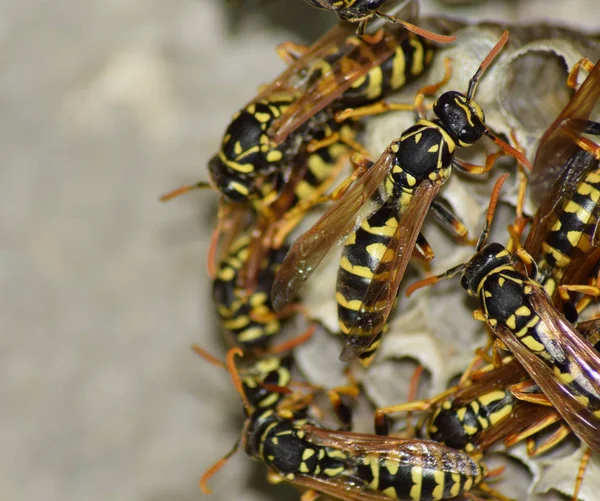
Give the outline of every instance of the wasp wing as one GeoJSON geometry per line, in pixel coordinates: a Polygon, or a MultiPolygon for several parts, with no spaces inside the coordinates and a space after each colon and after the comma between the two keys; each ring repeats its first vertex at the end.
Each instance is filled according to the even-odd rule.
{"type": "Polygon", "coordinates": [[[272,300],[275,311],[279,311],[286,305],[293,301],[302,286],[325,256],[332,248],[341,244],[345,239],[360,223],[364,216],[357,216],[357,212],[370,200],[374,202],[371,196],[383,181],[393,164],[394,155],[389,146],[376,163],[371,166],[340,199],[337,203],[330,208],[315,224],[312,228],[298,238],[286,256],[275,278],[272,293],[272,300]]]}
{"type": "Polygon", "coordinates": [[[292,483],[296,485],[322,493],[343,501],[390,501],[390,497],[384,494],[373,491],[368,488],[365,481],[349,473],[328,479],[301,475],[296,475],[292,483]]]}
{"type": "MultiPolygon", "coordinates": [[[[354,33],[342,41],[337,38],[327,44],[321,44],[321,48],[309,59],[301,58],[304,72],[311,76],[302,84],[304,88],[297,100],[270,126],[268,133],[275,146],[282,144],[289,135],[305,123],[317,113],[327,107],[349,89],[372,69],[380,65],[393,54],[397,47],[409,36],[415,36],[400,25],[388,24],[375,34],[372,41],[367,41],[354,33]],[[325,50],[328,46],[329,53],[325,50]]],[[[412,20],[416,18],[418,11],[418,4],[412,0],[402,12],[403,19],[412,20]]]]}
{"type": "Polygon", "coordinates": [[[408,207],[401,217],[396,230],[383,253],[380,261],[365,294],[358,314],[349,328],[346,344],[340,357],[341,360],[347,361],[358,356],[365,351],[384,327],[396,300],[398,289],[411,256],[430,205],[441,186],[426,179],[416,188],[408,207]],[[370,332],[367,337],[363,332],[370,332]]]}
{"type": "Polygon", "coordinates": [[[589,117],[600,95],[600,64],[597,63],[583,83],[570,100],[559,116],[551,125],[541,139],[530,178],[530,184],[532,196],[537,203],[541,204],[547,194],[552,191],[553,182],[560,177],[568,167],[569,160],[577,153],[579,148],[573,140],[573,134],[577,135],[587,127],[589,117]]]}
{"type": "MultiPolygon", "coordinates": [[[[559,378],[549,363],[543,360],[530,350],[524,347],[511,331],[505,326],[498,325],[491,328],[519,361],[580,439],[587,443],[595,451],[600,453],[600,414],[597,409],[592,410],[581,401],[588,397],[578,394],[559,378]]],[[[559,315],[547,296],[540,287],[535,286],[529,296],[533,309],[539,316],[547,339],[545,344],[555,358],[563,360],[569,366],[571,375],[577,378],[594,400],[600,401],[600,355],[587,341],[582,338],[570,324],[559,315]]]]}

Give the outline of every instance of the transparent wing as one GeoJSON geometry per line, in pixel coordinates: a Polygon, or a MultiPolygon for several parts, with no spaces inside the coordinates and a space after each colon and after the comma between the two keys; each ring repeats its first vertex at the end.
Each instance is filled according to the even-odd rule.
{"type": "Polygon", "coordinates": [[[327,253],[333,248],[341,244],[345,239],[361,222],[361,217],[357,217],[357,211],[370,200],[372,195],[382,182],[392,166],[394,156],[389,147],[379,159],[317,222],[313,227],[297,239],[286,256],[275,278],[272,293],[272,301],[276,312],[294,300],[302,286],[308,279],[327,253]]]}
{"type": "MultiPolygon", "coordinates": [[[[393,54],[398,45],[408,36],[414,36],[400,25],[387,23],[368,41],[352,33],[341,42],[338,37],[331,37],[327,43],[317,42],[319,47],[311,57],[306,56],[298,60],[294,65],[297,73],[301,69],[309,78],[304,78],[302,93],[299,97],[271,126],[268,131],[274,145],[279,145],[293,132],[317,113],[329,105],[372,69],[380,65],[393,54]]],[[[409,21],[416,17],[418,10],[418,4],[412,0],[402,11],[402,18],[409,21]]],[[[309,54],[313,53],[312,47],[309,54]]],[[[295,84],[295,88],[301,87],[295,84]]]]}
{"type": "MultiPolygon", "coordinates": [[[[524,367],[578,437],[585,442],[596,452],[600,452],[600,416],[597,415],[580,400],[578,395],[558,378],[549,364],[538,357],[531,351],[525,348],[508,328],[496,325],[493,330],[524,367]]],[[[578,372],[578,376],[584,379],[591,394],[599,399],[600,393],[600,354],[586,341],[558,314],[543,291],[539,287],[535,287],[530,296],[532,306],[540,318],[540,322],[547,326],[545,334],[551,338],[553,349],[559,350],[558,356],[564,356],[572,368],[571,373],[578,372]]]]}
{"type": "Polygon", "coordinates": [[[596,64],[593,69],[558,117],[547,130],[541,140],[535,160],[532,173],[530,177],[530,186],[533,198],[538,204],[542,204],[547,194],[551,192],[555,181],[568,169],[569,159],[578,152],[578,147],[573,140],[573,134],[578,134],[584,128],[597,101],[600,96],[600,64],[596,64]]]}
{"type": "Polygon", "coordinates": [[[431,203],[440,189],[439,185],[426,180],[418,186],[407,209],[402,215],[397,228],[384,253],[364,296],[359,313],[355,318],[354,324],[348,325],[350,329],[340,359],[346,361],[353,359],[366,350],[383,328],[395,303],[397,292],[431,203]],[[366,331],[371,332],[369,336],[360,335],[366,331]]]}

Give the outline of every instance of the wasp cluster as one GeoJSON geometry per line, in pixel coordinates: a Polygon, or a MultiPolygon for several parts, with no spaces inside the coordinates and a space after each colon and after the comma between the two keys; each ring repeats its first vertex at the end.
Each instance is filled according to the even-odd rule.
{"type": "MultiPolygon", "coordinates": [[[[600,246],[596,233],[600,193],[598,99],[600,95],[600,43],[553,27],[508,28],[418,17],[418,2],[412,1],[392,17],[383,2],[311,0],[310,5],[335,11],[344,21],[310,46],[286,43],[277,48],[288,67],[236,113],[224,133],[219,151],[208,161],[210,180],[173,191],[165,199],[194,188],[211,188],[219,194],[219,212],[208,259],[216,308],[230,350],[222,363],[197,346],[199,355],[228,370],[244,404],[245,418],[240,444],[250,456],[266,465],[271,482],[288,482],[301,489],[306,499],[323,495],[344,500],[440,500],[470,496],[506,500],[513,492],[501,468],[490,468],[489,453],[506,451],[532,467],[535,476],[529,496],[552,487],[573,496],[594,499],[585,474],[599,476],[595,457],[600,450],[600,324],[594,316],[600,246]],[[424,370],[432,375],[428,395],[420,394],[419,375],[424,370]],[[567,460],[536,461],[560,450],[567,460]],[[418,362],[413,376],[407,374],[407,359],[418,362]],[[452,282],[433,283],[460,274],[460,287],[452,282]],[[563,469],[559,481],[551,482],[557,465],[563,469]]],[[[225,463],[222,459],[202,477],[201,488],[209,493],[208,480],[225,463]]]]}

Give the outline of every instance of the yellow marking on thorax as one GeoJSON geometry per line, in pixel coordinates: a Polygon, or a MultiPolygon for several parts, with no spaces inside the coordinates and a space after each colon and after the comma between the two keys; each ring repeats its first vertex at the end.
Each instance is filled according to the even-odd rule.
{"type": "Polygon", "coordinates": [[[238,337],[239,342],[244,343],[253,341],[263,336],[264,332],[259,327],[254,327],[249,329],[244,330],[238,337]]]}
{"type": "Polygon", "coordinates": [[[516,328],[516,319],[515,315],[511,315],[506,319],[505,324],[510,328],[508,329],[515,330],[516,328]]]}

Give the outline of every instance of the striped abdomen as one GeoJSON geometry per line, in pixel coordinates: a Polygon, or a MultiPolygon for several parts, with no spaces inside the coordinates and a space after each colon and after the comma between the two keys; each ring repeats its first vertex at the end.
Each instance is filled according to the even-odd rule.
{"type": "Polygon", "coordinates": [[[538,268],[542,277],[541,282],[548,294],[552,296],[563,277],[577,249],[584,254],[588,253],[592,246],[592,240],[598,224],[598,205],[600,198],[600,171],[596,169],[590,172],[579,185],[575,194],[566,204],[548,234],[541,247],[542,255],[538,261],[538,268]]]}
{"type": "Polygon", "coordinates": [[[270,292],[275,274],[287,251],[285,247],[267,252],[261,265],[255,289],[249,295],[243,288],[238,285],[238,276],[248,257],[251,237],[249,233],[244,233],[235,240],[227,257],[220,263],[216,278],[213,284],[213,296],[223,329],[231,332],[240,346],[251,348],[265,348],[272,336],[279,332],[281,325],[280,320],[274,316],[270,296],[270,292]],[[251,318],[252,312],[265,318],[256,320],[251,318]]]}
{"type": "Polygon", "coordinates": [[[378,280],[374,276],[389,243],[398,225],[400,214],[397,202],[392,202],[385,204],[368,218],[364,220],[358,229],[347,238],[343,249],[337,279],[337,288],[336,297],[338,305],[338,319],[341,332],[346,335],[350,332],[351,326],[359,326],[354,331],[356,340],[352,340],[353,344],[359,345],[363,344],[366,349],[359,357],[367,365],[376,350],[379,340],[375,339],[371,344],[374,334],[380,337],[381,333],[374,333],[369,329],[369,325],[361,325],[361,311],[364,297],[373,280],[378,280]]]}
{"type": "Polygon", "coordinates": [[[556,339],[558,333],[537,314],[530,301],[529,296],[537,285],[509,266],[503,266],[488,274],[479,291],[479,296],[488,322],[492,329],[497,325],[505,326],[517,338],[524,348],[533,353],[550,367],[563,386],[580,397],[585,406],[600,417],[600,395],[593,387],[589,380],[597,378],[597,374],[587,374],[580,361],[567,352],[556,339]]]}
{"type": "Polygon", "coordinates": [[[508,389],[497,389],[480,396],[465,404],[458,404],[447,400],[432,416],[427,427],[427,434],[431,439],[458,450],[469,452],[474,451],[481,433],[505,419],[511,414],[516,398],[508,389]]]}
{"type": "Polygon", "coordinates": [[[423,73],[430,64],[433,58],[433,50],[428,41],[412,33],[401,32],[403,41],[394,44],[393,53],[380,65],[374,67],[364,76],[356,80],[353,84],[334,104],[338,108],[358,107],[383,98],[407,84],[423,73]]]}
{"type": "Polygon", "coordinates": [[[357,460],[356,475],[366,483],[367,490],[375,491],[395,500],[430,501],[435,501],[455,498],[468,491],[482,480],[484,473],[483,468],[466,454],[452,449],[439,446],[433,448],[425,441],[420,441],[411,446],[412,451],[409,457],[403,457],[396,459],[391,455],[366,454],[357,460]]]}

